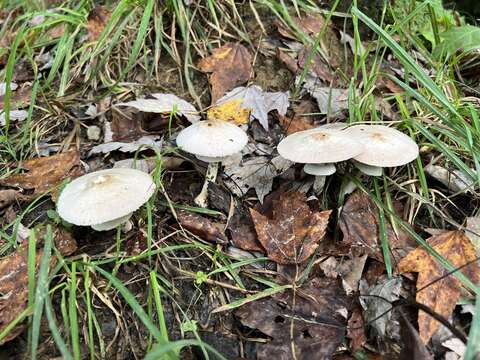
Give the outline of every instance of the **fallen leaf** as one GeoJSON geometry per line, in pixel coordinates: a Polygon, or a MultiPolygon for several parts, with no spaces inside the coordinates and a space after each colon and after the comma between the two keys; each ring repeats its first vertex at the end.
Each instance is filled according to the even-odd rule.
{"type": "Polygon", "coordinates": [[[347,337],[350,339],[350,346],[352,353],[359,351],[367,341],[367,338],[365,332],[365,326],[364,321],[362,315],[361,309],[355,308],[352,313],[348,321],[347,337]]]}
{"type": "Polygon", "coordinates": [[[238,248],[249,251],[255,251],[264,252],[264,250],[257,238],[257,236],[252,218],[243,209],[238,206],[235,210],[233,215],[230,220],[227,229],[229,230],[233,244],[238,248]]]}
{"type": "MultiPolygon", "coordinates": [[[[16,109],[23,108],[29,105],[31,100],[31,86],[27,85],[26,85],[21,88],[11,93],[10,100],[10,108],[12,109],[16,109]]],[[[0,95],[0,109],[1,111],[4,107],[4,95],[0,95]]]]}
{"type": "MultiPolygon", "coordinates": [[[[461,283],[454,275],[449,275],[443,278],[449,272],[432,257],[424,247],[418,247],[400,261],[398,267],[401,272],[418,272],[416,301],[427,306],[438,314],[448,319],[460,297],[461,283]]],[[[459,231],[451,231],[432,237],[427,240],[436,252],[447,260],[456,268],[461,268],[461,272],[474,283],[478,283],[480,272],[480,268],[476,261],[462,268],[467,263],[476,259],[476,250],[466,235],[459,231]]],[[[435,319],[421,310],[419,310],[418,320],[420,336],[424,343],[428,342],[440,325],[435,319]]]]}
{"type": "Polygon", "coordinates": [[[464,356],[466,351],[466,344],[463,343],[460,339],[456,338],[452,338],[442,342],[442,346],[448,349],[453,351],[458,357],[458,359],[463,359],[464,356]]]}
{"type": "Polygon", "coordinates": [[[194,213],[181,210],[177,210],[177,218],[179,222],[184,228],[203,239],[210,242],[222,244],[228,243],[226,238],[220,225],[214,223],[209,219],[200,215],[194,213]]]}
{"type": "Polygon", "coordinates": [[[392,302],[398,300],[402,283],[401,277],[381,278],[377,283],[369,287],[364,280],[360,280],[360,294],[361,292],[360,302],[364,310],[364,318],[365,322],[371,325],[377,332],[380,337],[386,337],[387,327],[391,319],[392,311],[391,313],[392,302]]]}
{"type": "MultiPolygon", "coordinates": [[[[7,88],[7,84],[3,82],[1,82],[0,85],[0,96],[4,96],[7,88]]],[[[15,91],[18,87],[17,83],[11,82],[9,83],[9,87],[11,91],[15,91]]]]}
{"type": "Polygon", "coordinates": [[[254,188],[260,202],[263,202],[264,197],[272,190],[273,179],[280,174],[286,171],[293,163],[279,156],[272,159],[262,156],[258,156],[249,159],[239,164],[235,164],[231,166],[226,166],[224,170],[226,177],[224,181],[226,186],[236,195],[240,197],[245,195],[249,189],[254,188]]]}
{"type": "MultiPolygon", "coordinates": [[[[26,308],[28,299],[28,246],[24,241],[15,252],[10,255],[0,259],[0,291],[0,331],[1,332],[26,308]]],[[[57,248],[63,256],[67,256],[74,252],[77,247],[75,239],[69,233],[64,230],[57,230],[54,236],[54,240],[57,248]]],[[[24,325],[18,325],[11,330],[7,336],[0,341],[0,345],[12,340],[24,330],[24,325]]],[[[37,268],[43,252],[40,248],[36,253],[35,263],[37,268]]],[[[37,235],[37,241],[41,242],[40,238],[42,234],[37,235]]]]}
{"type": "Polygon", "coordinates": [[[285,115],[289,106],[289,92],[264,92],[259,86],[253,85],[246,87],[238,87],[227,93],[216,102],[216,106],[220,106],[235,100],[241,101],[239,106],[241,109],[248,110],[250,121],[257,119],[264,129],[268,131],[268,112],[275,110],[281,115],[285,115]]]}
{"type": "MultiPolygon", "coordinates": [[[[339,226],[344,236],[343,241],[351,246],[352,253],[368,254],[378,260],[383,262],[383,256],[379,242],[379,219],[378,208],[368,194],[357,190],[349,196],[341,211],[339,221],[339,226]]],[[[401,229],[398,229],[398,234],[396,234],[388,220],[385,220],[386,233],[392,254],[397,258],[401,258],[409,251],[415,247],[416,243],[410,235],[401,229]]]]}
{"type": "Polygon", "coordinates": [[[433,356],[429,353],[426,347],[421,340],[418,332],[410,322],[405,315],[401,311],[400,316],[400,330],[403,343],[402,349],[399,356],[399,359],[431,360],[433,360],[433,356]]]}
{"type": "Polygon", "coordinates": [[[324,360],[329,359],[344,339],[346,320],[342,315],[349,305],[348,299],[342,289],[335,280],[324,278],[314,278],[309,281],[307,286],[299,289],[294,293],[290,290],[280,294],[276,294],[270,298],[266,298],[248,303],[237,310],[235,314],[245,326],[259,330],[273,340],[265,344],[258,343],[257,359],[262,360],[279,359],[283,360],[292,359],[313,359],[324,360]]]}
{"type": "Polygon", "coordinates": [[[93,147],[90,151],[88,155],[89,156],[100,153],[108,153],[113,151],[130,152],[135,152],[141,148],[143,150],[147,150],[152,148],[160,150],[162,146],[162,139],[157,136],[143,136],[137,140],[130,142],[110,142],[101,144],[93,147]]]}
{"type": "Polygon", "coordinates": [[[2,209],[14,202],[19,196],[21,194],[17,191],[12,189],[7,189],[5,190],[0,190],[0,209],[2,209]]]}
{"type": "Polygon", "coordinates": [[[313,113],[315,112],[314,105],[311,101],[307,100],[303,100],[294,110],[294,114],[292,118],[289,118],[285,116],[279,115],[279,121],[286,134],[289,135],[299,131],[304,131],[316,127],[316,125],[314,124],[311,116],[304,115],[304,114],[313,113]]]}
{"type": "Polygon", "coordinates": [[[480,216],[476,216],[478,217],[468,217],[466,220],[466,234],[476,249],[477,255],[478,256],[480,256],[480,216]]]}
{"type": "Polygon", "coordinates": [[[87,23],[88,37],[89,41],[97,41],[100,37],[101,33],[102,33],[111,17],[111,12],[105,7],[100,5],[96,5],[89,15],[87,23]]]}
{"type": "MultiPolygon", "coordinates": [[[[461,171],[457,170],[448,170],[441,166],[430,164],[424,167],[425,172],[431,177],[443,184],[451,193],[455,193],[459,192],[462,193],[471,191],[475,189],[477,181],[472,179],[466,174],[461,171]]],[[[472,173],[475,173],[475,170],[472,170],[472,173]]]]}
{"type": "Polygon", "coordinates": [[[349,90],[345,89],[326,87],[311,76],[305,77],[304,89],[309,92],[316,101],[320,111],[323,114],[329,114],[333,116],[337,115],[343,111],[348,109],[348,104],[349,90]]]}
{"type": "MultiPolygon", "coordinates": [[[[24,110],[11,110],[9,114],[10,115],[9,117],[10,121],[18,121],[20,122],[25,120],[28,116],[28,112],[24,110]]],[[[5,126],[6,124],[5,114],[1,109],[0,111],[0,126],[5,126]]]]}
{"type": "Polygon", "coordinates": [[[239,125],[249,124],[250,115],[251,109],[241,107],[243,100],[239,99],[235,99],[222,103],[211,108],[207,111],[207,115],[208,119],[219,119],[239,125]]]}
{"type": "Polygon", "coordinates": [[[306,202],[306,196],[298,192],[290,192],[285,194],[279,199],[273,201],[273,210],[271,216],[265,216],[253,209],[250,210],[259,240],[262,245],[265,249],[269,258],[280,264],[290,264],[301,263],[307,260],[314,252],[318,246],[318,242],[322,239],[325,234],[331,210],[327,210],[319,213],[311,211],[306,202]]]}
{"type": "Polygon", "coordinates": [[[212,88],[211,92],[212,104],[215,104],[220,97],[240,83],[248,81],[253,70],[252,65],[252,58],[247,48],[240,44],[226,43],[226,44],[212,51],[212,55],[202,59],[198,65],[199,69],[203,72],[211,73],[209,80],[212,88]]]}
{"type": "Polygon", "coordinates": [[[82,174],[82,168],[80,162],[80,154],[76,151],[69,151],[67,152],[45,157],[36,158],[24,161],[20,166],[28,172],[12,175],[5,179],[0,180],[0,184],[5,186],[18,187],[25,189],[33,189],[34,196],[45,192],[59,185],[65,179],[70,177],[74,178],[82,174]]]}
{"type": "Polygon", "coordinates": [[[150,94],[155,99],[139,99],[128,102],[116,104],[116,106],[127,106],[135,108],[140,111],[149,113],[162,113],[166,114],[175,113],[182,115],[189,121],[193,123],[199,120],[200,118],[196,109],[191,103],[172,94],[158,93],[150,94]]]}

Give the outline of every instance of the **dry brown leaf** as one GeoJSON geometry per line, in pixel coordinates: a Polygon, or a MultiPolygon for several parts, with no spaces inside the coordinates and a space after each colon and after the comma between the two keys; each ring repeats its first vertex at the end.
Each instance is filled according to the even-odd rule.
{"type": "MultiPolygon", "coordinates": [[[[379,219],[378,208],[368,194],[358,190],[350,195],[342,209],[339,221],[339,225],[344,237],[344,242],[350,244],[354,253],[358,252],[362,254],[366,253],[378,260],[383,262],[383,256],[379,242],[379,219]]],[[[386,222],[386,231],[390,246],[390,250],[395,257],[402,257],[417,244],[405,231],[398,229],[398,236],[394,231],[390,223],[386,222]]]]}
{"type": "Polygon", "coordinates": [[[325,278],[315,278],[308,281],[307,285],[297,290],[295,294],[290,289],[281,294],[276,294],[271,297],[248,303],[237,310],[235,314],[245,326],[257,329],[272,339],[266,343],[258,345],[257,360],[273,359],[277,360],[298,359],[331,359],[333,353],[344,339],[346,320],[340,313],[346,312],[349,305],[349,301],[343,290],[336,280],[325,278]]]}
{"type": "Polygon", "coordinates": [[[249,80],[252,70],[252,58],[247,48],[240,44],[226,43],[225,45],[213,50],[211,55],[201,60],[198,65],[199,69],[204,72],[211,73],[209,80],[212,88],[211,92],[212,104],[215,104],[218,99],[228,91],[232,89],[236,86],[249,80]]]}
{"type": "MultiPolygon", "coordinates": [[[[31,96],[31,87],[29,86],[25,86],[21,88],[20,88],[15,91],[12,92],[10,98],[10,105],[12,109],[23,108],[29,105],[30,104],[31,96]]],[[[4,96],[0,96],[0,110],[2,110],[4,106],[4,96]]]]}
{"type": "MultiPolygon", "coordinates": [[[[444,278],[429,285],[434,281],[448,274],[448,270],[438,263],[433,256],[429,254],[425,248],[419,246],[399,262],[399,270],[403,272],[418,272],[416,301],[427,306],[438,314],[448,319],[460,297],[461,282],[453,275],[449,275],[444,278]]],[[[476,259],[476,250],[466,235],[459,231],[450,231],[427,239],[433,249],[450,262],[455,268],[459,268],[467,263],[476,259]]],[[[433,317],[420,310],[418,316],[419,332],[422,340],[426,345],[440,325],[433,317]]],[[[478,283],[480,272],[480,266],[475,262],[459,270],[474,283],[478,283]]]]}
{"type": "Polygon", "coordinates": [[[88,37],[89,41],[94,41],[98,40],[102,32],[105,28],[111,16],[111,12],[105,7],[98,4],[91,12],[88,17],[87,27],[88,33],[88,37]]]}
{"type": "Polygon", "coordinates": [[[80,164],[80,154],[76,151],[70,151],[47,157],[43,157],[27,160],[22,164],[22,168],[29,171],[23,173],[12,175],[7,178],[0,181],[0,184],[6,186],[19,187],[23,189],[34,189],[33,195],[37,195],[49,190],[58,185],[65,179],[69,177],[76,177],[82,174],[82,170],[80,164]]]}
{"type": "Polygon", "coordinates": [[[9,189],[5,190],[0,190],[0,209],[2,209],[7,206],[14,202],[19,196],[21,194],[17,191],[12,189],[9,189]]]}
{"type": "Polygon", "coordinates": [[[259,241],[266,250],[268,257],[280,264],[288,264],[301,263],[307,260],[314,252],[318,246],[318,242],[322,239],[325,234],[331,210],[327,210],[322,212],[312,212],[307,204],[305,195],[299,192],[290,192],[285,194],[278,199],[273,201],[273,208],[271,217],[265,216],[253,209],[250,210],[255,226],[259,241]]]}
{"type": "MultiPolygon", "coordinates": [[[[0,333],[27,307],[28,291],[28,248],[27,244],[21,244],[17,251],[10,255],[0,260],[0,291],[0,333]]],[[[67,256],[73,253],[77,247],[76,242],[72,235],[65,230],[59,229],[55,232],[54,240],[58,250],[63,256],[67,256]]],[[[12,329],[7,336],[0,341],[0,345],[12,340],[22,332],[24,328],[23,324],[12,329]]],[[[37,268],[43,252],[40,248],[36,253],[36,266],[37,268]]]]}
{"type": "Polygon", "coordinates": [[[248,251],[255,251],[264,252],[264,250],[257,238],[254,224],[251,218],[248,213],[242,207],[237,207],[234,213],[229,222],[228,227],[232,240],[232,243],[238,248],[248,251]]]}
{"type": "Polygon", "coordinates": [[[310,100],[304,100],[295,108],[295,112],[293,118],[290,118],[286,116],[278,115],[280,124],[284,130],[287,135],[289,135],[299,131],[308,130],[317,126],[313,123],[312,117],[306,116],[303,114],[315,112],[315,106],[310,100]]]}
{"type": "Polygon", "coordinates": [[[221,104],[211,108],[207,111],[207,115],[208,119],[218,119],[240,125],[248,124],[250,116],[251,109],[245,109],[241,107],[243,101],[240,99],[234,99],[221,104]]]}
{"type": "Polygon", "coordinates": [[[210,242],[223,244],[227,242],[227,239],[224,234],[220,226],[219,226],[207,218],[194,213],[178,210],[177,213],[177,218],[180,224],[186,229],[203,239],[210,242]]]}
{"type": "Polygon", "coordinates": [[[360,308],[355,308],[350,317],[348,321],[347,337],[351,339],[350,343],[350,347],[353,353],[359,350],[361,350],[362,346],[366,343],[367,339],[365,331],[365,326],[364,321],[362,316],[362,312],[360,308]]]}

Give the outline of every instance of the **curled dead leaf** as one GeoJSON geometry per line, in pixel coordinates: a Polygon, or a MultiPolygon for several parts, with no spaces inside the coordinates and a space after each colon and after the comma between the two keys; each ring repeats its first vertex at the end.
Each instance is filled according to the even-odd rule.
{"type": "Polygon", "coordinates": [[[179,222],[184,228],[203,239],[210,242],[223,244],[227,242],[227,239],[224,234],[222,229],[219,225],[214,223],[209,219],[194,213],[189,212],[181,210],[177,211],[177,218],[179,222]]]}

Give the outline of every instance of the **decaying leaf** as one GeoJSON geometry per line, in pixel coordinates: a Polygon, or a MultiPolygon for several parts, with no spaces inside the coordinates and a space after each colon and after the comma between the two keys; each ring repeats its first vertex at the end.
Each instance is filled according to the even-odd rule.
{"type": "Polygon", "coordinates": [[[476,250],[477,254],[477,256],[480,256],[480,217],[478,216],[476,217],[468,217],[466,220],[466,234],[474,246],[476,250]]]}
{"type": "Polygon", "coordinates": [[[455,193],[459,192],[461,193],[471,191],[475,188],[476,181],[472,179],[466,174],[461,171],[457,170],[448,170],[442,166],[429,164],[424,169],[427,174],[436,180],[442,183],[450,192],[455,193]]]}
{"type": "Polygon", "coordinates": [[[325,86],[312,76],[307,76],[305,79],[304,88],[316,101],[320,111],[323,114],[337,115],[348,108],[348,99],[349,93],[348,89],[332,88],[325,86]]]}
{"type": "Polygon", "coordinates": [[[263,202],[263,198],[272,190],[273,179],[280,174],[287,170],[293,163],[279,156],[278,156],[271,160],[264,156],[258,156],[249,159],[239,164],[234,164],[230,166],[226,166],[224,171],[226,175],[225,184],[235,195],[242,196],[246,194],[250,188],[254,188],[260,202],[263,202]]]}
{"type": "Polygon", "coordinates": [[[161,149],[162,145],[162,139],[157,136],[143,136],[137,140],[130,142],[110,142],[101,144],[93,147],[90,151],[88,155],[89,156],[100,153],[108,153],[113,151],[130,152],[135,152],[141,148],[145,150],[152,148],[157,149],[161,149]]]}
{"type": "MultiPolygon", "coordinates": [[[[416,301],[427,306],[434,311],[447,319],[450,315],[460,297],[461,282],[452,274],[442,278],[449,272],[432,257],[424,247],[418,247],[400,261],[399,268],[401,272],[418,272],[416,301]]],[[[461,268],[461,272],[475,284],[479,282],[480,268],[476,261],[462,268],[465,264],[476,259],[476,250],[466,235],[459,231],[450,231],[439,235],[433,236],[427,240],[436,252],[447,260],[456,268],[461,268]]],[[[426,345],[440,325],[433,317],[420,310],[418,316],[419,334],[426,345]]]]}
{"type": "Polygon", "coordinates": [[[361,296],[360,300],[361,304],[364,309],[364,320],[372,326],[377,332],[380,337],[385,337],[390,319],[392,314],[391,309],[391,302],[398,300],[402,282],[401,277],[394,277],[389,279],[387,278],[382,279],[372,286],[370,287],[367,285],[365,280],[361,280],[360,285],[360,290],[361,296]]]}
{"type": "Polygon", "coordinates": [[[307,130],[315,127],[316,126],[313,122],[311,117],[303,114],[313,113],[315,112],[314,105],[311,101],[307,100],[303,100],[294,110],[294,114],[292,118],[287,117],[285,116],[279,115],[279,121],[286,134],[289,135],[299,131],[307,130]]]}
{"type": "Polygon", "coordinates": [[[433,360],[433,356],[429,353],[426,347],[423,343],[420,337],[418,332],[410,322],[408,318],[401,312],[400,315],[400,329],[403,342],[402,349],[400,353],[400,359],[406,359],[433,360]]]}
{"type": "Polygon", "coordinates": [[[220,97],[236,86],[249,80],[253,70],[252,65],[252,58],[247,48],[240,44],[226,43],[226,44],[212,51],[212,55],[202,59],[198,65],[199,69],[204,72],[211,73],[209,80],[212,88],[211,92],[212,104],[215,104],[220,97]]]}
{"type": "Polygon", "coordinates": [[[92,11],[89,15],[87,24],[88,36],[89,41],[95,41],[99,39],[101,34],[105,28],[111,16],[111,12],[103,6],[97,5],[92,11]]]}
{"type": "Polygon", "coordinates": [[[229,222],[228,227],[232,240],[232,243],[238,248],[249,251],[255,251],[264,252],[264,250],[257,238],[254,224],[250,216],[243,208],[237,207],[232,217],[229,222]]]}
{"type": "Polygon", "coordinates": [[[298,192],[290,192],[285,194],[279,199],[273,201],[273,207],[271,216],[263,215],[253,209],[250,210],[255,226],[259,241],[265,249],[269,258],[280,264],[288,264],[301,263],[307,260],[314,252],[325,233],[331,211],[327,210],[319,213],[311,211],[306,201],[306,196],[298,192]]]}
{"type": "Polygon", "coordinates": [[[272,297],[251,302],[241,307],[236,313],[243,325],[259,330],[272,339],[269,343],[258,345],[257,359],[262,360],[279,359],[283,360],[292,359],[314,359],[323,360],[330,359],[333,353],[344,339],[346,320],[341,314],[349,307],[348,300],[342,289],[335,280],[324,278],[314,278],[309,281],[307,286],[298,290],[294,295],[292,291],[287,291],[281,294],[277,294],[272,297]]]}
{"type": "MultiPolygon", "coordinates": [[[[23,242],[16,252],[0,260],[0,295],[0,333],[27,307],[28,293],[28,246],[23,242]]],[[[64,256],[68,256],[76,250],[76,241],[69,233],[63,230],[56,230],[54,240],[58,250],[64,256]]],[[[19,325],[9,332],[7,336],[0,341],[0,345],[12,340],[24,330],[24,325],[19,325]]],[[[40,259],[43,253],[42,250],[37,250],[36,257],[36,266],[38,267],[40,259]]]]}
{"type": "Polygon", "coordinates": [[[186,229],[203,239],[210,242],[223,244],[227,242],[227,239],[224,234],[221,226],[212,222],[212,221],[207,218],[200,215],[194,213],[181,210],[177,210],[177,218],[180,224],[186,229]]]}
{"type": "Polygon", "coordinates": [[[208,119],[222,119],[220,120],[231,122],[235,124],[240,125],[248,124],[250,116],[251,109],[241,107],[243,101],[240,99],[234,99],[222,103],[211,108],[207,111],[207,115],[208,119]]]}
{"type": "Polygon", "coordinates": [[[150,113],[163,113],[167,114],[172,113],[176,113],[186,117],[186,119],[192,123],[198,121],[200,118],[196,109],[191,103],[172,94],[158,93],[150,94],[155,99],[139,99],[124,103],[117,104],[116,106],[127,106],[135,108],[140,111],[150,113]]]}
{"type": "MultiPolygon", "coordinates": [[[[28,117],[28,112],[24,110],[11,110],[9,114],[9,117],[10,121],[18,121],[20,122],[24,120],[28,117]]],[[[4,112],[0,110],[0,126],[5,126],[6,122],[6,118],[4,112]]]]}
{"type": "MultiPolygon", "coordinates": [[[[16,109],[23,108],[29,105],[31,100],[31,86],[27,85],[24,86],[11,93],[10,100],[10,105],[11,109],[16,109]]],[[[4,106],[4,95],[0,95],[0,110],[2,110],[4,106]]]]}
{"type": "MultiPolygon", "coordinates": [[[[7,84],[3,82],[0,82],[0,96],[4,96],[7,88],[7,84]]],[[[10,82],[8,87],[9,87],[11,91],[17,90],[18,86],[16,83],[12,82],[10,82]]]]}
{"type": "MultiPolygon", "coordinates": [[[[353,252],[366,253],[380,261],[384,261],[379,244],[379,218],[378,209],[374,202],[366,193],[357,190],[349,196],[340,214],[339,225],[344,237],[344,242],[351,245],[353,252]]],[[[414,248],[416,243],[405,231],[398,229],[397,235],[390,224],[386,219],[386,232],[392,254],[396,257],[402,257],[410,250],[414,248]]]]}
{"type": "Polygon", "coordinates": [[[246,87],[238,87],[228,92],[216,102],[217,106],[225,104],[234,100],[240,100],[240,108],[249,111],[250,119],[251,120],[257,119],[263,127],[264,129],[268,130],[268,112],[275,110],[281,115],[285,115],[289,105],[289,92],[264,92],[259,86],[253,85],[246,87]]]}
{"type": "Polygon", "coordinates": [[[4,190],[0,190],[0,209],[2,209],[14,202],[20,195],[21,194],[17,191],[12,189],[8,189],[4,190]]]}
{"type": "Polygon", "coordinates": [[[34,196],[49,190],[58,185],[65,179],[70,177],[74,178],[82,174],[82,168],[80,162],[80,154],[76,151],[68,151],[68,152],[57,154],[52,156],[36,158],[25,161],[21,166],[26,172],[9,176],[7,179],[0,180],[0,184],[6,186],[19,187],[25,189],[34,189],[34,196]]]}
{"type": "Polygon", "coordinates": [[[364,321],[362,315],[361,309],[357,307],[353,311],[348,321],[348,325],[347,336],[350,340],[350,347],[353,353],[361,349],[364,344],[366,343],[367,339],[365,332],[365,328],[364,321]]]}

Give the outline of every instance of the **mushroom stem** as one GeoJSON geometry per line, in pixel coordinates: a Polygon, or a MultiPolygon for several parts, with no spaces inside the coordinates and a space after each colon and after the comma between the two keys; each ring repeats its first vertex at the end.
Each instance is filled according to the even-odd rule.
{"type": "Polygon", "coordinates": [[[200,193],[194,200],[195,204],[199,206],[204,208],[207,207],[208,199],[208,186],[209,182],[215,182],[217,175],[220,162],[212,162],[208,164],[205,181],[203,185],[202,189],[200,193]]]}
{"type": "Polygon", "coordinates": [[[314,193],[318,195],[322,193],[326,180],[326,176],[322,176],[318,175],[314,177],[316,178],[315,179],[313,185],[313,187],[314,193]]]}

